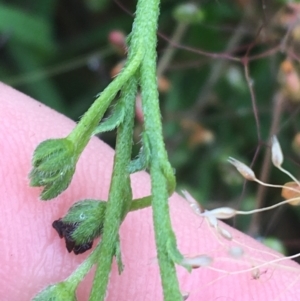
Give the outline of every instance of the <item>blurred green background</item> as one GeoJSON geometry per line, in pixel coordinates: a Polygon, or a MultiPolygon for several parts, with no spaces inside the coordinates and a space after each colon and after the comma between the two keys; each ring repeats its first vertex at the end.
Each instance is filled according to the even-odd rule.
{"type": "MultiPolygon", "coordinates": [[[[172,164],[176,170],[178,189],[186,189],[206,208],[229,206],[243,210],[274,204],[282,200],[280,189],[267,189],[245,181],[227,161],[228,156],[234,157],[253,167],[258,177],[274,184],[283,184],[292,180],[269,164],[270,134],[276,134],[281,144],[285,158],[284,166],[298,178],[299,170],[300,139],[297,135],[300,130],[299,116],[300,82],[298,73],[300,34],[299,20],[300,6],[296,1],[258,1],[244,0],[202,1],[162,0],[160,17],[158,50],[159,80],[161,87],[160,99],[166,144],[172,164]],[[249,71],[248,81],[245,75],[249,71]]],[[[1,0],[0,5],[0,80],[27,94],[77,121],[92,103],[96,96],[111,80],[112,69],[124,59],[109,39],[110,33],[118,31],[128,34],[131,28],[136,1],[83,0],[46,0],[42,1],[26,0],[1,0]]],[[[230,222],[238,228],[256,237],[275,237],[288,254],[300,252],[300,208],[287,206],[260,215],[239,217],[230,222]]],[[[135,133],[135,154],[138,150],[142,123],[137,119],[135,133]]],[[[113,147],[115,138],[112,132],[100,137],[113,147]]]]}

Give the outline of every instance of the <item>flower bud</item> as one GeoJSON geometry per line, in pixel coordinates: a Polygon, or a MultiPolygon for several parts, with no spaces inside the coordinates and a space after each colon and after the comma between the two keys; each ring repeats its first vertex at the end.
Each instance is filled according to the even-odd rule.
{"type": "Polygon", "coordinates": [[[236,215],[236,210],[229,207],[221,207],[211,210],[207,210],[203,213],[201,214],[204,216],[213,216],[217,218],[218,219],[227,219],[232,217],[236,215]]]}
{"type": "Polygon", "coordinates": [[[69,286],[71,285],[66,282],[61,282],[54,285],[51,285],[47,287],[39,293],[33,298],[33,301],[75,301],[77,300],[76,295],[74,289],[69,286]]]}
{"type": "Polygon", "coordinates": [[[271,147],[272,155],[272,163],[273,163],[275,167],[280,167],[282,165],[283,161],[283,154],[280,145],[276,136],[273,136],[272,139],[272,149],[271,147]]]}
{"type": "Polygon", "coordinates": [[[235,166],[239,173],[246,179],[252,181],[256,180],[256,177],[252,169],[251,170],[248,166],[241,162],[231,157],[229,157],[228,162],[235,166]]]}
{"type": "Polygon", "coordinates": [[[194,269],[201,267],[209,266],[212,262],[213,261],[212,258],[207,255],[203,254],[204,255],[201,255],[193,257],[185,257],[182,261],[182,265],[186,265],[189,266],[194,269]]]}
{"type": "Polygon", "coordinates": [[[65,217],[62,218],[53,222],[52,226],[58,233],[60,237],[65,239],[66,245],[68,252],[73,252],[77,255],[83,253],[88,250],[92,248],[93,240],[101,235],[102,231],[104,218],[106,209],[106,202],[102,201],[92,200],[84,200],[76,203],[71,207],[65,217]]]}
{"type": "Polygon", "coordinates": [[[40,196],[41,200],[48,200],[54,198],[66,189],[70,183],[74,174],[77,160],[74,154],[74,144],[69,140],[65,138],[63,139],[51,139],[44,141],[40,144],[38,146],[34,152],[32,162],[33,167],[29,175],[31,186],[38,187],[45,186],[40,196]]]}
{"type": "Polygon", "coordinates": [[[229,231],[222,227],[218,226],[217,229],[218,233],[224,238],[228,240],[232,240],[232,235],[229,231]]]}

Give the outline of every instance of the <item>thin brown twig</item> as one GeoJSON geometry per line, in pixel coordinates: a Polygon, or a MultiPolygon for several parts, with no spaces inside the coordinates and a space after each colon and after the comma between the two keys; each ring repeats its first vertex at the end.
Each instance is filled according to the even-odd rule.
{"type": "MultiPolygon", "coordinates": [[[[158,78],[164,73],[171,61],[174,55],[176,49],[173,45],[169,43],[169,45],[160,59],[157,68],[157,76],[158,78]]],[[[179,22],[171,38],[172,43],[177,43],[181,40],[185,33],[189,25],[179,22]]]]}
{"type": "Polygon", "coordinates": [[[269,49],[259,54],[253,55],[248,57],[248,60],[249,62],[252,61],[265,58],[265,57],[269,57],[274,54],[278,52],[279,50],[280,52],[280,45],[281,44],[277,45],[276,46],[269,49]]]}
{"type": "Polygon", "coordinates": [[[235,61],[240,62],[240,58],[233,56],[227,53],[220,53],[208,52],[200,49],[187,46],[181,44],[175,43],[168,38],[164,35],[162,33],[158,33],[159,36],[170,43],[172,46],[177,48],[179,49],[186,50],[192,53],[194,53],[208,57],[212,58],[227,59],[231,61],[235,61]]]}
{"type": "Polygon", "coordinates": [[[132,17],[134,16],[133,12],[132,12],[119,1],[118,0],[114,0],[114,1],[117,5],[118,6],[125,12],[130,16],[132,17]]]}
{"type": "Polygon", "coordinates": [[[244,65],[244,71],[245,77],[250,94],[251,98],[252,107],[255,119],[256,126],[257,132],[258,141],[260,144],[261,139],[260,130],[260,124],[257,107],[256,100],[255,92],[253,87],[254,83],[250,76],[249,71],[248,62],[245,62],[244,65]]]}
{"type": "MultiPolygon", "coordinates": [[[[208,101],[210,95],[213,88],[220,77],[222,75],[226,65],[226,62],[218,60],[219,61],[215,60],[210,70],[208,78],[204,84],[201,88],[198,94],[196,102],[188,112],[188,116],[193,116],[196,118],[197,113],[203,108],[208,101]]],[[[245,25],[245,21],[242,21],[235,32],[231,37],[226,47],[226,53],[231,49],[238,45],[243,36],[243,29],[245,25]]]]}

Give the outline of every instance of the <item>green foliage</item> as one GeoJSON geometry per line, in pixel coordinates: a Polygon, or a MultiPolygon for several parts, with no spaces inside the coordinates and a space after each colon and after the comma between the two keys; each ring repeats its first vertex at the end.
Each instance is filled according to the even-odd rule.
{"type": "Polygon", "coordinates": [[[55,46],[51,32],[51,24],[41,17],[32,15],[16,7],[2,4],[0,4],[0,32],[5,33],[11,35],[12,39],[19,42],[41,51],[48,51],[50,52],[54,50],[55,46]]]}
{"type": "MultiPolygon", "coordinates": [[[[284,57],[290,57],[297,70],[299,42],[289,31],[289,24],[281,24],[275,17],[283,13],[291,1],[276,1],[263,8],[261,3],[252,1],[247,7],[243,1],[204,1],[193,16],[182,13],[182,6],[191,4],[181,0],[170,1],[166,0],[161,2],[161,13],[159,31],[169,40],[159,37],[158,50],[158,66],[164,56],[169,45],[173,45],[175,53],[163,73],[170,83],[169,89],[159,95],[165,141],[171,164],[175,168],[178,187],[188,189],[206,207],[214,207],[221,204],[234,203],[235,207],[251,209],[256,206],[258,191],[257,185],[244,183],[227,163],[228,156],[240,158],[250,166],[254,157],[253,168],[259,177],[264,161],[264,155],[269,149],[269,138],[275,115],[275,101],[283,89],[278,77],[284,57]],[[189,23],[180,39],[175,42],[173,35],[179,21],[189,23]],[[249,86],[245,77],[245,64],[249,67],[250,81],[255,93],[254,105],[251,99],[249,86]],[[204,139],[203,129],[209,132],[213,138],[209,140],[204,139]],[[259,125],[255,121],[253,106],[258,113],[259,125]]],[[[71,4],[63,1],[22,1],[12,0],[10,6],[0,1],[0,48],[2,55],[0,59],[0,77],[3,82],[9,83],[77,121],[92,103],[94,96],[111,81],[110,72],[114,65],[125,58],[115,52],[107,40],[110,31],[120,29],[128,35],[133,18],[111,1],[77,1],[71,4]]],[[[138,147],[126,164],[126,172],[131,173],[148,168],[163,171],[163,176],[156,181],[169,182],[169,190],[163,192],[164,198],[174,190],[174,171],[169,164],[150,164],[152,155],[166,157],[161,145],[145,144],[143,130],[138,119],[135,125],[134,143],[138,143],[143,135],[142,147],[138,155],[138,147]]],[[[298,115],[299,104],[283,96],[284,108],[275,127],[287,159],[285,165],[299,179],[299,154],[292,151],[291,143],[299,128],[298,115]]],[[[276,227],[277,223],[273,220],[271,226],[267,223],[271,218],[262,218],[256,226],[263,235],[271,229],[271,235],[289,235],[289,227],[300,227],[299,209],[291,209],[281,215],[281,227],[276,227]]],[[[110,104],[118,94],[122,86],[120,82],[99,96],[100,103],[110,95],[101,112],[94,118],[95,122],[83,140],[77,134],[70,137],[72,141],[80,141],[78,153],[84,148],[93,132],[110,104]]],[[[115,146],[115,135],[106,132],[121,125],[125,114],[119,100],[112,115],[100,123],[98,130],[102,139],[115,146]]],[[[43,186],[53,181],[61,191],[67,187],[71,176],[72,167],[66,181],[58,184],[59,173],[57,168],[47,174],[43,166],[36,163],[36,172],[32,171],[32,185],[43,186]],[[48,178],[42,180],[43,172],[48,178]]],[[[279,191],[267,190],[264,199],[267,204],[281,200],[279,191]]],[[[268,182],[283,183],[288,179],[282,174],[271,170],[268,182]]],[[[141,57],[123,75],[122,84],[139,68],[141,57]]],[[[250,230],[251,218],[237,219],[237,226],[244,231],[250,230]]],[[[123,6],[131,12],[136,11],[131,2],[124,0],[123,6]]],[[[148,126],[154,134],[155,119],[151,118],[148,126]]],[[[41,196],[48,199],[56,194],[52,193],[41,196]]],[[[53,166],[54,158],[50,153],[49,158],[53,166]]],[[[146,112],[151,111],[150,101],[146,112]]],[[[144,77],[144,86],[149,78],[144,77]]],[[[134,206],[134,202],[123,206],[134,206]]],[[[147,205],[151,202],[148,196],[147,205]]],[[[156,99],[158,95],[150,95],[156,99]]]]}
{"type": "MultiPolygon", "coordinates": [[[[44,190],[41,195],[42,200],[55,197],[68,187],[74,172],[77,160],[89,141],[92,134],[98,132],[111,130],[117,127],[117,136],[113,171],[107,204],[99,203],[89,200],[78,203],[71,208],[65,217],[54,222],[53,226],[57,231],[60,237],[64,237],[68,251],[77,254],[81,253],[91,248],[94,238],[102,233],[102,238],[94,253],[98,255],[90,256],[83,264],[83,273],[80,267],[71,276],[78,282],[94,263],[97,267],[89,301],[104,300],[106,293],[113,256],[116,257],[120,274],[123,268],[119,243],[119,226],[132,208],[132,195],[130,179],[130,165],[132,153],[132,139],[134,124],[134,112],[139,83],[141,92],[144,127],[144,147],[146,151],[141,165],[149,166],[152,187],[151,203],[153,210],[153,215],[157,249],[163,289],[164,300],[177,301],[182,300],[175,268],[175,264],[179,264],[191,270],[191,267],[185,264],[183,255],[179,252],[170,219],[168,201],[169,196],[174,192],[176,184],[175,176],[167,155],[162,135],[162,126],[159,106],[156,67],[156,59],[157,55],[156,46],[157,26],[160,0],[138,0],[137,9],[130,36],[127,40],[128,46],[128,57],[124,67],[115,79],[100,94],[72,132],[65,139],[53,139],[42,142],[35,150],[32,161],[33,168],[29,175],[32,186],[45,186],[44,190]],[[121,96],[111,117],[98,127],[97,125],[119,91],[121,96]]],[[[143,199],[141,207],[149,203],[148,197],[143,199]]]]}
{"type": "Polygon", "coordinates": [[[131,161],[128,168],[130,173],[133,173],[144,170],[149,166],[150,158],[149,159],[150,154],[149,150],[144,146],[143,147],[142,146],[138,155],[135,159],[131,161]]]}

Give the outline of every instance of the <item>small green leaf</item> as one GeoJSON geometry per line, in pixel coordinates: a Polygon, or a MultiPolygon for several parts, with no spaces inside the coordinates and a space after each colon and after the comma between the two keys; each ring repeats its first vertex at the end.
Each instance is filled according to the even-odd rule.
{"type": "Polygon", "coordinates": [[[143,140],[142,138],[143,144],[138,155],[136,159],[132,160],[129,165],[128,168],[130,174],[147,169],[149,167],[150,157],[150,149],[148,141],[148,139],[145,133],[143,133],[143,140]]]}
{"type": "Polygon", "coordinates": [[[115,248],[115,255],[118,268],[118,271],[120,275],[123,272],[124,268],[124,266],[122,260],[121,255],[120,240],[119,235],[118,235],[115,248]]]}
{"type": "Polygon", "coordinates": [[[175,170],[174,170],[169,162],[170,161],[163,161],[161,168],[162,168],[162,171],[167,181],[168,189],[169,196],[170,195],[172,195],[175,190],[176,186],[175,170]]]}
{"type": "Polygon", "coordinates": [[[104,132],[111,131],[118,127],[123,121],[125,117],[125,110],[122,101],[119,101],[115,106],[111,115],[104,121],[93,131],[92,135],[95,135],[104,132]]]}
{"type": "Polygon", "coordinates": [[[132,160],[129,165],[128,168],[128,170],[130,174],[140,171],[144,170],[148,167],[149,163],[149,154],[146,154],[146,151],[144,147],[141,147],[139,154],[136,159],[132,160]]]}

